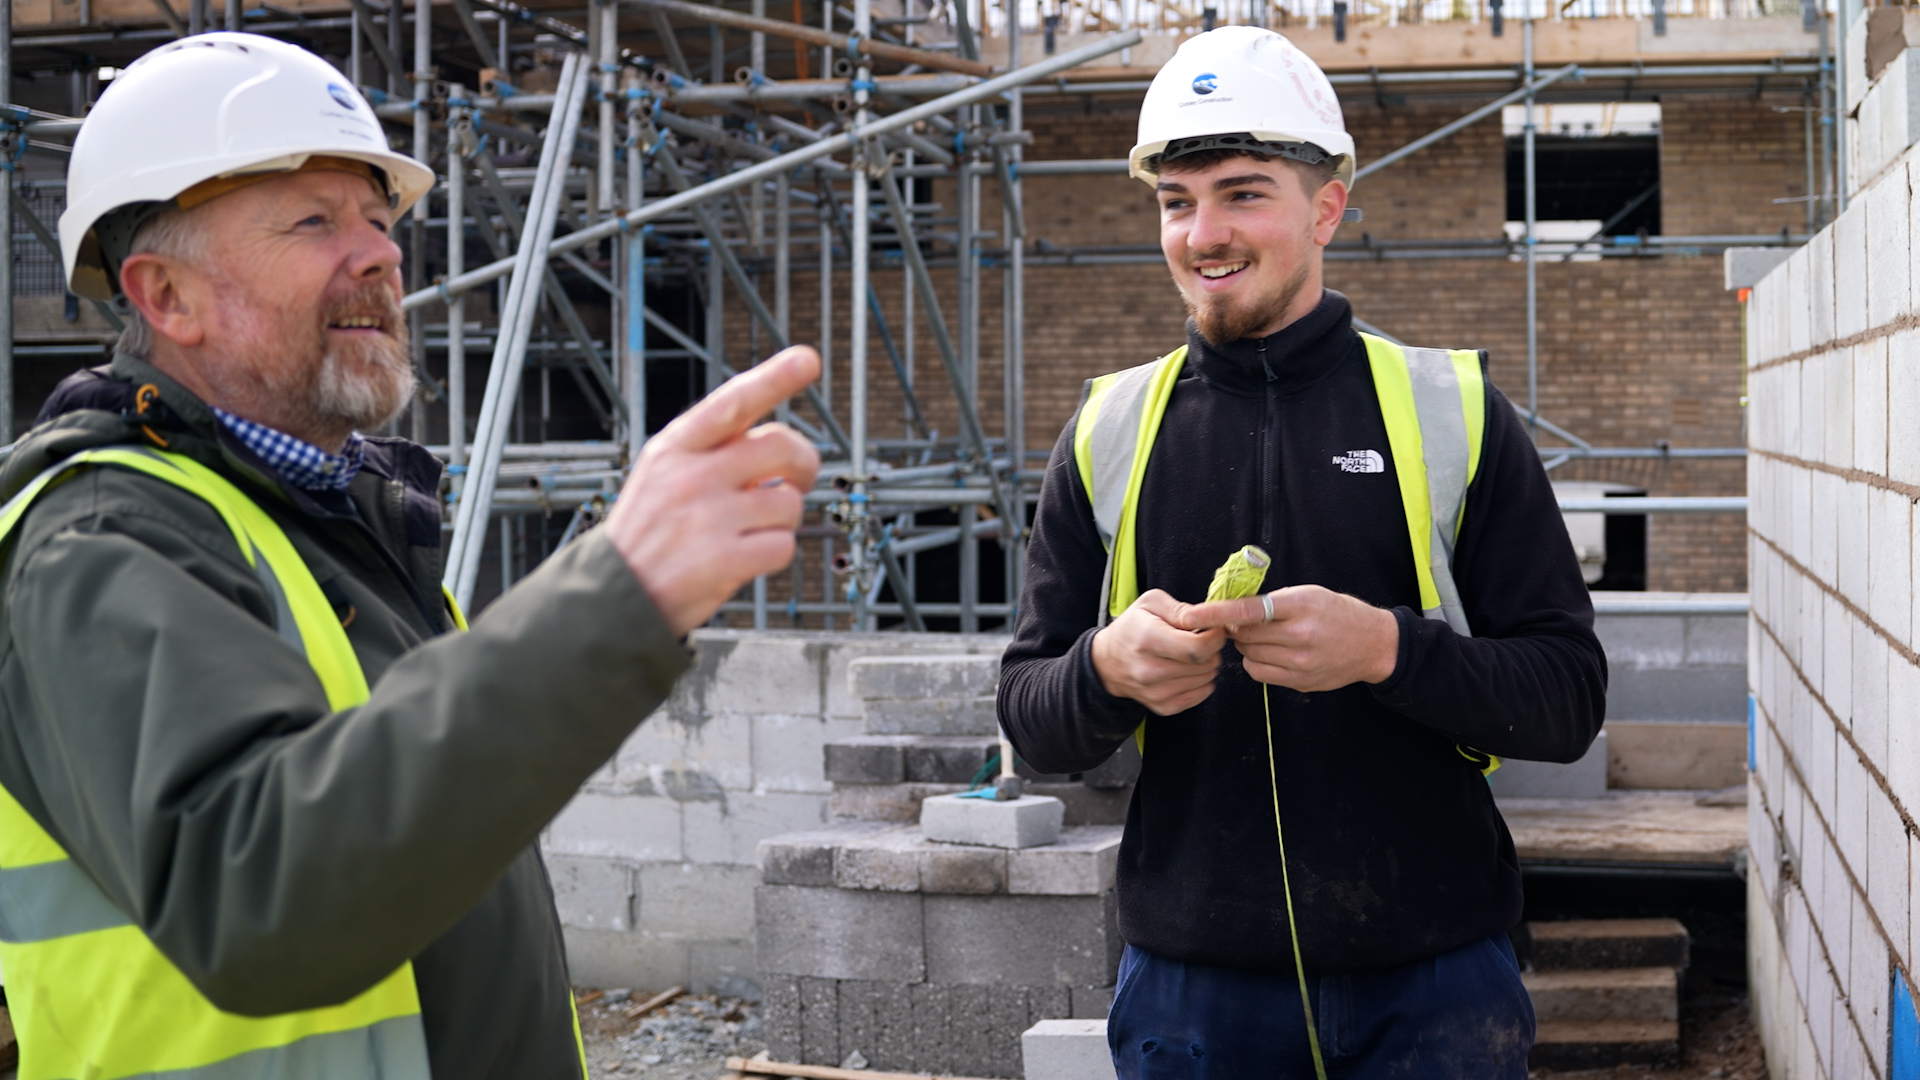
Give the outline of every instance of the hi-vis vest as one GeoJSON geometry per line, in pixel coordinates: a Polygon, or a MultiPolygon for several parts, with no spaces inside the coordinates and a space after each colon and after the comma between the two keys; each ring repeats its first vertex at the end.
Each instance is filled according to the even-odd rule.
{"type": "MultiPolygon", "coordinates": [[[[1478,469],[1485,427],[1485,385],[1478,351],[1405,348],[1371,334],[1361,334],[1387,431],[1411,543],[1424,616],[1446,621],[1458,634],[1471,634],[1450,567],[1463,515],[1465,495],[1478,469]]],[[[1123,613],[1138,597],[1138,506],[1142,481],[1170,396],[1186,362],[1186,345],[1157,361],[1088,381],[1077,417],[1074,439],[1075,460],[1107,553],[1098,622],[1123,613]]],[[[1499,759],[1462,748],[1468,759],[1497,768],[1499,759]]]]}
{"type": "MultiPolygon", "coordinates": [[[[406,962],[373,987],[340,1005],[265,1017],[249,1017],[223,1011],[206,999],[4,788],[0,788],[0,968],[20,1049],[19,1080],[318,1080],[337,1077],[431,1080],[413,968],[406,962]]],[[[329,602],[282,529],[254,502],[218,473],[183,455],[117,446],[78,453],[38,476],[0,510],[0,543],[9,538],[33,500],[58,479],[80,466],[108,466],[136,471],[172,483],[200,497],[219,512],[274,603],[279,634],[308,659],[335,711],[365,703],[370,693],[363,671],[329,602]]]]}

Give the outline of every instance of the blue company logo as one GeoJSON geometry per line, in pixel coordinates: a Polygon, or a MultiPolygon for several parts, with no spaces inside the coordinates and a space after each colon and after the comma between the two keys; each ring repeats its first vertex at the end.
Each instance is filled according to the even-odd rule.
{"type": "Polygon", "coordinates": [[[1211,94],[1217,87],[1217,77],[1211,73],[1204,73],[1199,75],[1193,80],[1192,88],[1195,93],[1201,95],[1211,94]]]}
{"type": "Polygon", "coordinates": [[[345,87],[338,84],[330,83],[327,88],[330,95],[341,107],[351,111],[357,111],[359,104],[354,95],[345,87]]]}

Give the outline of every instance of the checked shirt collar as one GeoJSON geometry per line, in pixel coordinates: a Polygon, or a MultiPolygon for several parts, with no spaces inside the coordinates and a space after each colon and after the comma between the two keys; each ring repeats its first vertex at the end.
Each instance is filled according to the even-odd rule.
{"type": "Polygon", "coordinates": [[[243,418],[214,407],[213,411],[224,426],[292,485],[310,491],[345,491],[360,469],[364,456],[364,441],[358,433],[351,433],[341,453],[333,454],[277,430],[243,418]]]}

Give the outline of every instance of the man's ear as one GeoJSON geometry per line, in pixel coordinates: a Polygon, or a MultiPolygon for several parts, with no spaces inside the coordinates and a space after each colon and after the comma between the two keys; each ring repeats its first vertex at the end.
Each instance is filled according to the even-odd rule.
{"type": "Polygon", "coordinates": [[[1331,180],[1321,186],[1314,198],[1314,241],[1318,246],[1325,247],[1331,243],[1344,215],[1350,192],[1345,184],[1337,180],[1331,180]]]}
{"type": "Polygon", "coordinates": [[[121,287],[130,304],[140,312],[156,335],[182,347],[191,348],[202,344],[206,330],[184,291],[183,266],[175,260],[153,253],[138,253],[130,256],[123,262],[120,273],[121,287]]]}

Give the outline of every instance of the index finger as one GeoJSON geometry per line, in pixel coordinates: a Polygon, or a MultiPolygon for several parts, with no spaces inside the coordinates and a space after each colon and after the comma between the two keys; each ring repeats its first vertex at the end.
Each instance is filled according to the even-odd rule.
{"type": "Polygon", "coordinates": [[[1194,605],[1185,605],[1174,617],[1174,624],[1189,630],[1197,630],[1262,623],[1267,620],[1260,595],[1246,598],[1216,601],[1194,605]]]}
{"type": "Polygon", "coordinates": [[[787,348],[765,362],[735,376],[679,416],[655,438],[676,449],[707,450],[742,435],[756,421],[802,390],[818,377],[820,366],[819,354],[810,346],[798,345],[787,348]]]}

